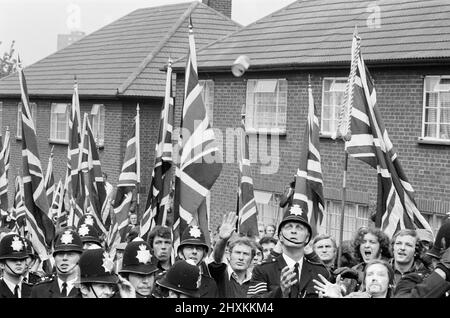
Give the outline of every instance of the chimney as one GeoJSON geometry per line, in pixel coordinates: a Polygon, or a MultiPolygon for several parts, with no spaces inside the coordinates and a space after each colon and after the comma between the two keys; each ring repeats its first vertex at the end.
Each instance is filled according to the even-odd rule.
{"type": "Polygon", "coordinates": [[[223,14],[231,19],[232,9],[232,0],[202,0],[202,3],[207,5],[213,9],[223,14]]]}

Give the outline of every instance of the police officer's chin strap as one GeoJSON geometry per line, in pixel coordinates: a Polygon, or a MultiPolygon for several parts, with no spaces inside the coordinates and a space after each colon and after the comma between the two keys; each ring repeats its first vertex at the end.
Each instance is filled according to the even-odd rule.
{"type": "Polygon", "coordinates": [[[17,276],[21,276],[23,274],[19,274],[12,269],[7,263],[6,261],[5,264],[12,273],[17,276]]]}
{"type": "Polygon", "coordinates": [[[90,288],[93,293],[97,299],[98,298],[99,298],[96,292],[95,293],[95,289],[94,289],[92,284],[90,284],[90,288]]]}
{"type": "Polygon", "coordinates": [[[293,244],[298,245],[307,245],[305,244],[308,240],[309,239],[304,239],[304,240],[299,242],[291,240],[286,237],[282,231],[281,230],[281,234],[284,239],[293,244]]]}
{"type": "Polygon", "coordinates": [[[64,274],[68,273],[75,268],[78,264],[79,263],[75,263],[74,265],[65,271],[61,270],[57,265],[56,267],[57,269],[60,273],[64,274]]]}

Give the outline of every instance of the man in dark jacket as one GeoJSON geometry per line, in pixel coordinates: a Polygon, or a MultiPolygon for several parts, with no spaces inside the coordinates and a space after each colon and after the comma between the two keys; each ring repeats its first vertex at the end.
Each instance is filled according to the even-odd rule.
{"type": "Polygon", "coordinates": [[[282,254],[278,257],[269,259],[264,263],[254,268],[252,275],[252,280],[248,292],[248,297],[257,298],[292,298],[319,297],[314,288],[313,279],[317,279],[319,274],[329,279],[329,272],[323,264],[314,262],[304,257],[304,249],[311,239],[312,231],[310,224],[302,217],[302,211],[299,206],[293,205],[285,215],[278,228],[278,236],[282,246],[282,254]]]}

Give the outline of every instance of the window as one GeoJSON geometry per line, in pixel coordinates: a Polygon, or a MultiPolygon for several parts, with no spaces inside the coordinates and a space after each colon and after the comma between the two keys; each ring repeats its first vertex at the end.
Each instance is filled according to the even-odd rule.
{"type": "Polygon", "coordinates": [[[450,216],[441,214],[422,214],[430,226],[435,237],[439,229],[444,221],[445,220],[450,217],[450,216]]]}
{"type": "Polygon", "coordinates": [[[213,124],[213,115],[214,95],[214,81],[212,80],[200,80],[199,83],[202,88],[203,88],[202,93],[203,100],[205,105],[207,114],[211,125],[213,124]]]}
{"type": "MultiPolygon", "coordinates": [[[[367,205],[364,205],[352,203],[346,203],[345,210],[343,236],[343,240],[351,240],[356,232],[360,227],[369,225],[369,210],[367,205]]],[[[341,209],[341,201],[326,200],[325,204],[326,216],[326,233],[334,237],[339,245],[340,231],[341,209]]]]}
{"type": "Polygon", "coordinates": [[[279,207],[279,197],[273,193],[269,192],[254,190],[254,194],[257,207],[258,211],[258,224],[264,224],[264,226],[271,224],[277,226],[282,219],[283,215],[283,209],[279,207]]]}
{"type": "Polygon", "coordinates": [[[330,136],[336,132],[337,128],[337,124],[339,116],[339,112],[340,108],[344,101],[344,94],[346,87],[347,82],[347,78],[326,78],[323,80],[322,101],[321,124],[321,134],[325,136],[330,136]]]}
{"type": "Polygon", "coordinates": [[[50,141],[57,142],[68,142],[69,128],[68,121],[69,123],[69,105],[64,103],[52,103],[51,107],[50,130],[50,141]]]}
{"type": "MultiPolygon", "coordinates": [[[[22,139],[22,102],[20,102],[19,101],[18,106],[17,126],[16,138],[18,139],[22,139]]],[[[37,130],[36,122],[37,112],[37,107],[36,103],[29,103],[31,109],[31,113],[33,120],[34,125],[36,130],[37,130]]]]}
{"type": "Polygon", "coordinates": [[[263,80],[248,80],[247,85],[246,114],[246,130],[250,132],[254,131],[257,132],[269,131],[273,133],[286,133],[287,95],[287,79],[265,79],[263,80]]]}
{"type": "Polygon", "coordinates": [[[427,139],[450,140],[450,76],[428,76],[425,78],[424,93],[424,102],[422,128],[422,138],[427,139]]]}
{"type": "Polygon", "coordinates": [[[93,134],[97,144],[100,148],[104,146],[104,140],[105,118],[105,108],[103,104],[94,104],[91,109],[90,118],[92,126],[93,134]]]}

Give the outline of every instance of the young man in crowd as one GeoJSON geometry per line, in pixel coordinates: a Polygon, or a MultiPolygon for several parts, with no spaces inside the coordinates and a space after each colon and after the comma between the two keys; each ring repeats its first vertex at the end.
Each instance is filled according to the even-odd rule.
{"type": "Polygon", "coordinates": [[[277,244],[277,240],[275,238],[271,237],[264,237],[260,239],[259,243],[262,247],[263,251],[263,260],[264,260],[268,259],[270,254],[276,245],[277,244]]]}
{"type": "Polygon", "coordinates": [[[392,248],[394,256],[390,263],[394,271],[394,286],[398,283],[403,276],[412,273],[420,273],[423,275],[427,276],[430,272],[419,259],[419,238],[415,230],[404,229],[396,233],[392,240],[392,248]]]}
{"type": "Polygon", "coordinates": [[[320,274],[328,279],[330,275],[325,266],[321,263],[314,262],[306,258],[304,249],[311,239],[312,231],[310,224],[302,217],[302,211],[297,206],[293,206],[285,215],[278,228],[278,235],[282,250],[282,254],[276,258],[272,258],[261,265],[254,268],[251,282],[248,292],[248,297],[271,298],[291,298],[318,297],[318,293],[314,289],[313,279],[318,279],[318,274],[320,274]]]}
{"type": "Polygon", "coordinates": [[[148,236],[148,242],[151,248],[152,255],[156,258],[157,266],[160,272],[167,271],[171,266],[172,242],[172,236],[171,231],[168,227],[162,226],[155,226],[148,236]]]}
{"type": "Polygon", "coordinates": [[[219,230],[219,240],[217,241],[213,251],[213,257],[214,261],[208,264],[209,271],[216,282],[219,292],[219,298],[245,298],[250,283],[251,273],[249,269],[252,261],[255,255],[255,250],[253,241],[245,237],[238,237],[229,243],[229,255],[228,264],[223,262],[223,258],[226,246],[236,229],[237,216],[235,212],[230,212],[226,215],[224,215],[222,224],[219,230]]]}

